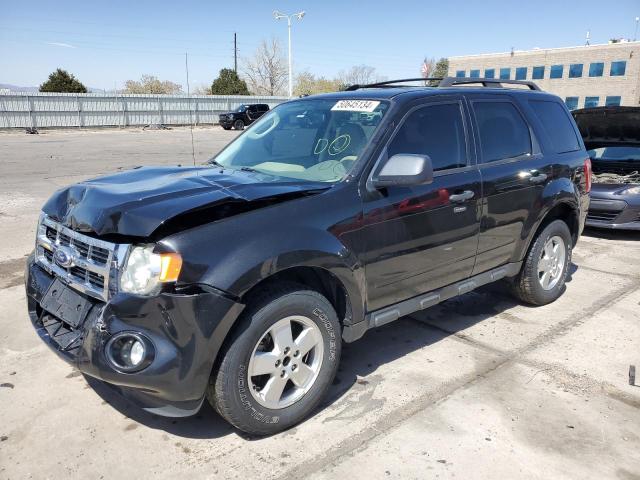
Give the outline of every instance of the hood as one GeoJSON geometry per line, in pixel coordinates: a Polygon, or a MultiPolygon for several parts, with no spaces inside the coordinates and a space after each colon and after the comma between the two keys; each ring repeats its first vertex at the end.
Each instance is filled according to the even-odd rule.
{"type": "Polygon", "coordinates": [[[121,235],[129,237],[150,237],[158,230],[166,229],[169,224],[176,225],[176,220],[185,219],[185,224],[176,226],[176,230],[212,221],[278,202],[315,193],[330,188],[329,184],[297,181],[258,173],[212,167],[143,167],[129,171],[101,177],[76,184],[58,191],[47,201],[43,208],[44,213],[73,230],[98,235],[121,235]]]}
{"type": "Polygon", "coordinates": [[[576,110],[572,112],[585,144],[587,150],[604,147],[615,146],[640,146],[640,107],[598,107],[576,110]]]}

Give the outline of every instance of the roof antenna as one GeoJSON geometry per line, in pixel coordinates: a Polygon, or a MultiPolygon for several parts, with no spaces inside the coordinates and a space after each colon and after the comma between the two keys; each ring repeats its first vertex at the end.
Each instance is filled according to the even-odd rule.
{"type": "Polygon", "coordinates": [[[590,46],[590,30],[587,30],[586,37],[585,47],[586,46],[590,46]]]}
{"type": "Polygon", "coordinates": [[[193,165],[196,166],[195,157],[193,129],[192,112],[191,105],[190,88],[189,81],[188,58],[188,53],[185,52],[185,66],[186,74],[187,90],[187,94],[189,109],[189,120],[190,126],[191,144],[193,165]]]}

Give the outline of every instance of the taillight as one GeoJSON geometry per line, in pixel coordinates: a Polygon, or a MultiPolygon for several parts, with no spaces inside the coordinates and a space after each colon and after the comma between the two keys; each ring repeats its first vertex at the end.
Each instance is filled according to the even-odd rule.
{"type": "Polygon", "coordinates": [[[588,194],[591,190],[592,180],[592,167],[591,160],[592,159],[588,158],[584,160],[584,165],[585,187],[586,191],[588,194]]]}

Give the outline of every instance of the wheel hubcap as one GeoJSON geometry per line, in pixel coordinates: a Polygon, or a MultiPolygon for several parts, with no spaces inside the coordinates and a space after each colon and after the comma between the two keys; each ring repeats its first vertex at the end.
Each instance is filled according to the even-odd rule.
{"type": "Polygon", "coordinates": [[[560,236],[553,236],[546,241],[542,252],[538,262],[538,278],[541,285],[545,290],[551,290],[556,286],[562,277],[565,268],[566,252],[566,248],[564,242],[560,236]]]}
{"type": "Polygon", "coordinates": [[[315,322],[305,316],[290,316],[276,322],[260,339],[253,350],[249,365],[249,385],[252,396],[262,406],[272,409],[281,409],[291,405],[299,400],[310,390],[318,376],[323,360],[324,346],[321,332],[315,322]]]}

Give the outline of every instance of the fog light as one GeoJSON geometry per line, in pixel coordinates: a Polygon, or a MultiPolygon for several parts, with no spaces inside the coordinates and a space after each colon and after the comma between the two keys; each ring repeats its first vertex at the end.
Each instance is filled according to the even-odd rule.
{"type": "Polygon", "coordinates": [[[154,349],[150,340],[144,336],[140,334],[132,332],[121,332],[110,339],[106,346],[106,356],[116,369],[128,372],[137,371],[143,369],[152,362],[154,354],[154,349]]]}

